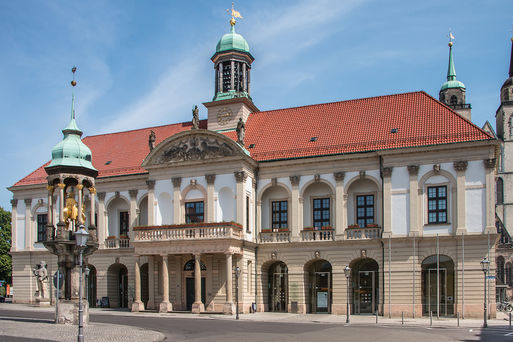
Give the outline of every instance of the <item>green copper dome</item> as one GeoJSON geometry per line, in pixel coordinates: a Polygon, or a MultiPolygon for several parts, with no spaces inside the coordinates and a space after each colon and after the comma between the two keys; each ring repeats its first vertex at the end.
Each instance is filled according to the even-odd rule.
{"type": "Polygon", "coordinates": [[[74,115],[74,111],[72,108],[72,117],[70,122],[62,131],[64,136],[63,140],[53,147],[52,152],[52,162],[46,167],[47,169],[57,167],[73,167],[84,168],[93,171],[97,171],[92,164],[92,153],[88,146],[87,146],[81,141],[82,132],[77,126],[74,115]]]}
{"type": "Polygon", "coordinates": [[[440,90],[442,91],[443,90],[453,88],[460,88],[465,89],[465,85],[461,82],[456,79],[456,75],[455,68],[453,60],[452,47],[452,42],[450,42],[449,45],[450,49],[449,56],[449,63],[447,75],[447,80],[442,86],[440,90]]]}
{"type": "Polygon", "coordinates": [[[243,37],[243,36],[235,32],[234,24],[231,28],[230,33],[225,34],[218,42],[216,48],[216,53],[233,50],[241,51],[242,52],[249,53],[249,46],[247,42],[243,37]]]}

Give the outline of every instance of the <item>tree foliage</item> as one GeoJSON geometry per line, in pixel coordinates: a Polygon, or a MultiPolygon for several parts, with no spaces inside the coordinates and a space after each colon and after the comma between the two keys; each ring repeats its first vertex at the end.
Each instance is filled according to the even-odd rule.
{"type": "Polygon", "coordinates": [[[11,246],[11,212],[7,211],[0,207],[0,280],[6,280],[8,284],[11,283],[12,262],[9,253],[11,246]]]}

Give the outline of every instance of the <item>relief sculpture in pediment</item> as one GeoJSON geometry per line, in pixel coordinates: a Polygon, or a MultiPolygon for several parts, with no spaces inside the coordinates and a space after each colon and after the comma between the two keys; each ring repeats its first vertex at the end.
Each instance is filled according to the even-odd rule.
{"type": "Polygon", "coordinates": [[[158,159],[159,163],[163,163],[177,161],[200,160],[210,159],[231,156],[235,155],[236,153],[235,149],[225,142],[221,142],[216,139],[210,139],[206,137],[190,137],[174,143],[173,145],[164,151],[158,159]]]}

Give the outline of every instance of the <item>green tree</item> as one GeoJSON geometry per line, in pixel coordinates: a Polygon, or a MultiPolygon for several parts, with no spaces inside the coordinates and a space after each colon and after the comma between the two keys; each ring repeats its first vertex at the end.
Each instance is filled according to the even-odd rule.
{"type": "Polygon", "coordinates": [[[11,245],[11,212],[7,211],[0,207],[0,280],[4,280],[11,284],[12,265],[11,256],[7,253],[9,253],[11,245]]]}

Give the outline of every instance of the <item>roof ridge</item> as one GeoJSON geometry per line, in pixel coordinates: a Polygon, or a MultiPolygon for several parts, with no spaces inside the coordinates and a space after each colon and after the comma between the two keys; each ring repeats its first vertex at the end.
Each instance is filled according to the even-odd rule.
{"type": "MultiPolygon", "coordinates": [[[[128,130],[115,132],[97,134],[95,135],[89,135],[83,138],[95,137],[109,135],[121,134],[131,132],[141,131],[154,128],[159,128],[169,126],[175,126],[182,125],[186,123],[190,123],[192,127],[192,123],[189,121],[185,121],[187,122],[180,122],[176,123],[166,124],[155,126],[150,126],[142,128],[128,130]]],[[[201,119],[200,122],[205,122],[209,119],[201,119]]]]}
{"type": "Polygon", "coordinates": [[[365,97],[361,98],[336,101],[327,102],[308,105],[304,105],[292,107],[273,109],[251,113],[251,115],[269,112],[276,112],[285,110],[305,108],[318,106],[325,105],[329,105],[338,103],[351,102],[366,100],[378,98],[382,98],[398,96],[411,94],[422,93],[426,92],[423,90],[414,91],[401,93],[389,94],[385,95],[373,96],[365,97]]]}

